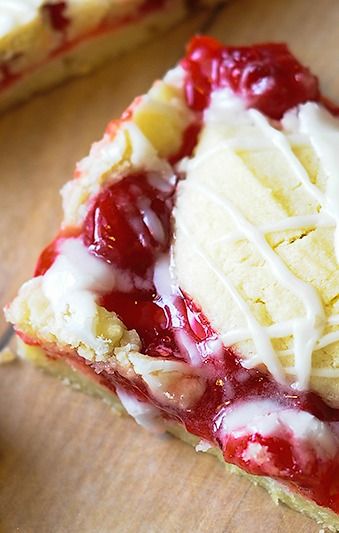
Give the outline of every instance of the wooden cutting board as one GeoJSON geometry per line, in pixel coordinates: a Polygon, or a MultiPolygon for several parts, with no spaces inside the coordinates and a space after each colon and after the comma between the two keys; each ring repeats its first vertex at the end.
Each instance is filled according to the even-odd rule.
{"type": "MultiPolygon", "coordinates": [[[[69,389],[59,382],[20,362],[0,367],[0,533],[136,533],[208,532],[241,533],[315,533],[320,529],[311,521],[283,506],[275,506],[265,492],[234,476],[226,475],[221,464],[211,457],[197,453],[176,439],[155,437],[138,428],[132,420],[114,417],[106,405],[69,389]]],[[[0,303],[4,304],[14,293],[19,284],[30,275],[39,250],[53,236],[60,219],[59,187],[71,175],[75,160],[86,154],[91,142],[99,137],[110,118],[118,116],[135,95],[144,92],[155,78],[160,77],[182,54],[184,42],[206,22],[206,15],[200,14],[158,39],[115,61],[88,77],[76,80],[13,110],[0,118],[1,175],[0,180],[0,254],[0,303]]],[[[308,0],[234,0],[221,10],[209,28],[209,33],[231,44],[276,40],[286,41],[295,53],[320,76],[325,95],[339,99],[339,2],[335,0],[312,2],[308,0]]],[[[1,318],[0,334],[4,334],[6,325],[1,318]]]]}

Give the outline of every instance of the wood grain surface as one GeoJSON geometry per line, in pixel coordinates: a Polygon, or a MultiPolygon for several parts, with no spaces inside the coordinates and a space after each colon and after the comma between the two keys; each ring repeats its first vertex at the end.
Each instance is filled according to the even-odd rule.
{"type": "MultiPolygon", "coordinates": [[[[320,530],[313,522],[283,506],[275,506],[264,491],[235,476],[226,475],[221,464],[211,457],[197,453],[176,439],[155,437],[138,428],[132,420],[115,417],[106,405],[67,388],[59,382],[18,361],[0,368],[0,533],[161,533],[183,532],[244,533],[314,533],[320,530]]],[[[35,99],[0,117],[0,232],[0,301],[2,305],[12,297],[20,283],[30,275],[38,252],[56,232],[60,218],[59,186],[70,177],[76,160],[85,155],[92,141],[100,137],[106,123],[119,114],[135,95],[144,92],[155,78],[160,77],[182,54],[185,41],[206,22],[206,15],[197,14],[188,21],[160,38],[111,63],[92,75],[72,82],[35,99]]],[[[231,0],[209,27],[209,33],[231,44],[276,40],[286,41],[295,53],[320,76],[324,93],[339,100],[339,2],[335,0],[231,0]]],[[[0,334],[4,334],[6,325],[1,317],[0,334]]]]}

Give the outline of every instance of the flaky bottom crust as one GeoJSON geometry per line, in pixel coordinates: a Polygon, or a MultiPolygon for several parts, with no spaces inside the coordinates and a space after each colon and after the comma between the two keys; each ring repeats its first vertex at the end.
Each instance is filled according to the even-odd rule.
{"type": "MultiPolygon", "coordinates": [[[[212,447],[207,452],[218,458],[224,466],[227,472],[243,476],[253,483],[266,489],[276,504],[281,502],[294,509],[312,518],[320,525],[325,527],[334,532],[339,531],[339,518],[332,510],[319,506],[313,502],[293,492],[283,485],[271,478],[263,476],[256,476],[248,473],[234,465],[226,463],[220,449],[212,447]]],[[[89,378],[88,376],[74,370],[64,361],[60,359],[55,360],[47,357],[41,348],[26,345],[19,339],[18,350],[19,355],[50,374],[55,376],[74,388],[92,396],[101,398],[104,402],[110,405],[115,413],[122,415],[127,415],[126,411],[115,394],[89,378]]],[[[181,424],[170,422],[165,422],[165,430],[169,433],[192,446],[196,446],[200,439],[187,431],[181,424]]]]}

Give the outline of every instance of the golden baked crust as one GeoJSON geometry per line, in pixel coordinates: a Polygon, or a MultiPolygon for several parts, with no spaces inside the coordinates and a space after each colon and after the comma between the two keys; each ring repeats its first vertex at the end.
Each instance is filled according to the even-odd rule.
{"type": "MultiPolygon", "coordinates": [[[[339,396],[336,352],[339,339],[339,315],[337,305],[339,287],[334,228],[339,219],[339,207],[331,205],[331,189],[336,172],[328,172],[321,155],[323,139],[331,139],[325,148],[333,150],[332,138],[338,139],[338,124],[321,105],[308,102],[287,113],[279,124],[246,104],[227,89],[215,91],[204,114],[194,112],[187,99],[187,73],[182,63],[154,85],[147,94],[137,98],[120,119],[109,124],[103,137],[77,166],[74,178],[63,187],[64,218],[60,233],[40,259],[36,277],[25,283],[5,313],[25,342],[41,345],[46,354],[92,373],[94,393],[99,380],[114,389],[127,411],[136,416],[161,418],[163,410],[170,416],[175,412],[190,430],[221,446],[226,457],[248,471],[265,475],[260,482],[277,495],[277,484],[268,475],[299,487],[301,493],[335,509],[331,494],[337,492],[335,475],[327,486],[328,473],[338,461],[337,431],[332,422],[338,415],[324,402],[339,406],[339,396]],[[174,219],[175,232],[170,228],[170,216],[174,219]],[[302,129],[311,124],[311,133],[302,129]],[[317,472],[315,488],[312,473],[317,472]]],[[[65,372],[62,362],[49,363],[39,349],[24,347],[25,355],[40,364],[65,372]]],[[[283,496],[297,508],[299,500],[286,489],[283,496]]],[[[326,510],[317,517],[321,521],[329,515],[334,525],[334,514],[326,510]]],[[[307,513],[317,515],[318,507],[312,504],[307,513]]]]}
{"type": "MultiPolygon", "coordinates": [[[[69,22],[65,31],[52,27],[43,6],[54,3],[42,0],[28,2],[24,0],[13,0],[13,6],[8,2],[0,6],[2,18],[0,22],[0,61],[16,80],[2,87],[0,75],[0,111],[4,110],[36,93],[50,88],[72,77],[88,73],[105,62],[150,39],[181,21],[189,12],[186,0],[172,0],[162,8],[137,16],[138,10],[145,0],[135,0],[127,2],[123,0],[86,0],[78,1],[68,0],[64,15],[69,22]],[[100,32],[96,30],[106,24],[107,28],[100,32]]],[[[218,0],[205,0],[197,3],[194,9],[216,5],[218,0]]]]}
{"type": "MultiPolygon", "coordinates": [[[[231,473],[244,477],[254,484],[263,487],[269,494],[275,503],[282,503],[293,509],[302,513],[316,520],[319,525],[326,527],[330,531],[339,531],[339,518],[333,511],[319,506],[303,497],[293,492],[286,487],[271,478],[263,476],[255,476],[247,473],[234,465],[226,463],[219,449],[215,448],[211,448],[206,451],[215,456],[224,466],[227,474],[231,473]]],[[[47,357],[41,348],[26,345],[21,341],[18,342],[18,352],[21,357],[29,361],[38,367],[52,375],[57,377],[74,388],[93,396],[98,397],[111,406],[114,413],[120,415],[127,415],[126,411],[116,395],[104,387],[83,375],[79,372],[73,371],[65,361],[61,360],[52,360],[47,357]]],[[[199,443],[199,438],[187,432],[181,425],[173,423],[164,423],[164,431],[169,433],[194,447],[199,443]]]]}

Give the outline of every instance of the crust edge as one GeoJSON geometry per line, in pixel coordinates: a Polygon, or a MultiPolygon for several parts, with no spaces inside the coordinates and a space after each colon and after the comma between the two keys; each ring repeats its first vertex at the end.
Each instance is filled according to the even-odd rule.
{"type": "MultiPolygon", "coordinates": [[[[211,447],[207,452],[217,458],[223,465],[227,473],[243,476],[255,485],[259,485],[267,491],[276,504],[281,503],[315,520],[320,526],[325,527],[332,532],[339,532],[339,517],[331,510],[320,506],[293,492],[283,485],[271,478],[263,476],[256,476],[248,473],[236,466],[225,462],[220,450],[211,447]]],[[[128,416],[126,411],[117,396],[98,383],[95,383],[85,375],[75,371],[61,359],[53,360],[47,357],[42,349],[35,346],[29,346],[18,338],[18,355],[22,358],[29,361],[47,373],[61,379],[65,384],[69,385],[74,389],[99,398],[111,407],[115,414],[128,416]]],[[[179,423],[166,423],[165,431],[193,447],[201,440],[188,432],[179,423]]]]}

